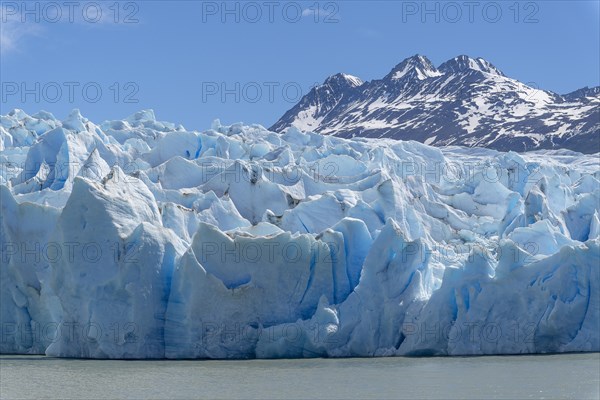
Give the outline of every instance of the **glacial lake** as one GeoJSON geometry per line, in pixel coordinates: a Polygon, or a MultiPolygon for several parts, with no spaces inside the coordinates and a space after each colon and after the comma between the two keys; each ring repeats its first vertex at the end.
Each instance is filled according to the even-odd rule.
{"type": "Polygon", "coordinates": [[[5,399],[22,398],[35,399],[50,398],[73,399],[162,399],[166,398],[189,399],[197,398],[250,399],[259,398],[306,399],[310,398],[327,399],[415,399],[428,398],[451,399],[526,399],[585,398],[598,399],[600,395],[600,353],[582,354],[432,358],[320,359],[225,361],[128,361],[59,359],[40,356],[0,356],[0,398],[5,399]]]}

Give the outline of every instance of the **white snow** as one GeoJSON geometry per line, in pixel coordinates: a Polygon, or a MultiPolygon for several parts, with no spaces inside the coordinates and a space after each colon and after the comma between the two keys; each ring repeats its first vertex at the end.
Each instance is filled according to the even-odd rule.
{"type": "MultiPolygon", "coordinates": [[[[0,353],[99,358],[240,358],[506,354],[600,350],[600,164],[598,156],[564,151],[542,151],[520,154],[456,147],[436,148],[415,142],[362,139],[346,140],[291,128],[281,135],[257,126],[223,126],[217,121],[205,132],[189,131],[179,125],[157,121],[152,111],[142,111],[124,120],[94,124],[75,110],[63,122],[44,112],[31,116],[18,109],[0,118],[0,245],[0,353]]],[[[481,112],[487,105],[475,103],[481,112]]]]}
{"type": "Polygon", "coordinates": [[[355,76],[347,74],[342,74],[343,78],[347,80],[352,86],[357,86],[355,87],[362,85],[364,82],[359,78],[355,76]]]}
{"type": "Polygon", "coordinates": [[[298,129],[305,130],[313,130],[319,127],[325,116],[323,116],[316,118],[314,116],[318,109],[316,105],[313,105],[305,110],[303,110],[296,116],[292,125],[296,126],[298,129]]]}
{"type": "Polygon", "coordinates": [[[437,137],[435,134],[434,136],[432,136],[426,139],[424,142],[425,145],[429,145],[435,142],[435,141],[437,137]]]}

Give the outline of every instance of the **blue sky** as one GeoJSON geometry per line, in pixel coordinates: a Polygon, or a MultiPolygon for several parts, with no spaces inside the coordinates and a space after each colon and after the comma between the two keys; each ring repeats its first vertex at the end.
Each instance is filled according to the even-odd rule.
{"type": "Polygon", "coordinates": [[[274,122],[316,83],[337,72],[346,72],[367,80],[380,78],[403,59],[417,53],[427,56],[436,65],[459,54],[484,57],[508,75],[536,87],[566,93],[582,87],[599,85],[600,55],[599,1],[447,1],[443,2],[381,1],[292,1],[202,2],[198,1],[76,2],[71,7],[61,0],[50,5],[44,2],[2,2],[0,49],[1,113],[17,107],[31,114],[43,108],[62,118],[73,108],[80,108],[83,114],[94,120],[120,119],[140,109],[153,108],[160,119],[181,123],[190,129],[207,129],[212,121],[258,123],[268,126],[274,122]],[[100,15],[96,7],[101,2],[100,15]]]}

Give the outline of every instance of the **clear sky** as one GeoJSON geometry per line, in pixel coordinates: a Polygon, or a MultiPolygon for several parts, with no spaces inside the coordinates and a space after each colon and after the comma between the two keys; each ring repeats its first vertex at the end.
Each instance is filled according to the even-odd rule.
{"type": "Polygon", "coordinates": [[[153,108],[159,119],[181,123],[189,129],[207,130],[214,119],[220,118],[223,123],[244,122],[271,125],[316,83],[337,72],[345,72],[367,80],[381,78],[403,59],[416,53],[426,55],[436,66],[448,59],[461,54],[487,59],[508,75],[530,85],[564,94],[582,87],[599,85],[600,55],[599,2],[595,0],[581,1],[312,1],[122,1],[59,1],[53,2],[2,1],[0,47],[1,114],[18,107],[31,114],[43,108],[61,119],[73,108],[80,108],[83,114],[96,121],[122,118],[140,109],[153,108]]]}

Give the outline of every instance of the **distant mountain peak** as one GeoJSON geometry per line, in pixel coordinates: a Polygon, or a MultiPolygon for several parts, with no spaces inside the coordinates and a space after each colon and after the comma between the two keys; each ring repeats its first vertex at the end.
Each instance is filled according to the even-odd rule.
{"type": "Polygon", "coordinates": [[[459,73],[471,70],[502,76],[506,76],[501,71],[488,61],[480,57],[478,58],[472,58],[466,55],[459,55],[441,64],[438,69],[444,73],[459,73]]]}
{"type": "Polygon", "coordinates": [[[329,77],[324,81],[324,85],[328,85],[332,87],[351,87],[351,88],[360,86],[364,83],[361,79],[355,76],[347,74],[341,73],[336,74],[329,77]]]}
{"type": "Polygon", "coordinates": [[[422,55],[417,54],[408,58],[407,58],[393,68],[391,72],[384,79],[398,80],[407,77],[422,80],[432,77],[440,76],[441,74],[435,67],[428,58],[422,55]]]}
{"type": "Polygon", "coordinates": [[[567,99],[568,100],[579,99],[587,97],[591,97],[598,96],[600,93],[600,86],[592,87],[585,86],[585,87],[579,89],[564,95],[563,97],[567,99]]]}

